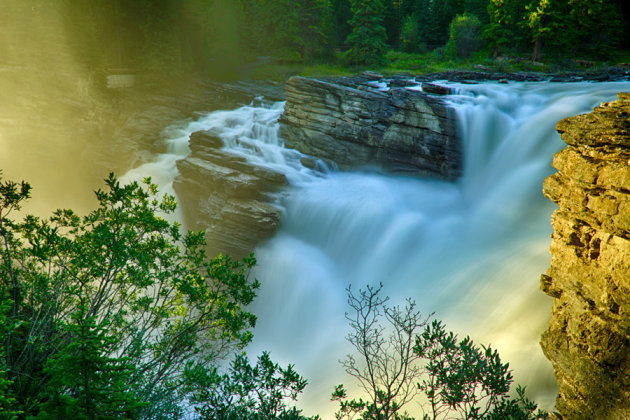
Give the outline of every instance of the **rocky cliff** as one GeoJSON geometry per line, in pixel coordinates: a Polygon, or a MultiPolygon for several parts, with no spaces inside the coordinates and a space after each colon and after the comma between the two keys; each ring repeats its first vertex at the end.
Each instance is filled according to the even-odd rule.
{"type": "Polygon", "coordinates": [[[451,180],[456,179],[461,171],[461,148],[455,133],[454,118],[448,118],[449,111],[440,97],[401,87],[379,88],[379,80],[377,75],[371,79],[363,78],[322,80],[302,77],[292,77],[285,86],[286,104],[282,119],[282,134],[287,146],[323,159],[333,161],[342,169],[376,166],[390,172],[430,176],[451,180]]]}
{"type": "Polygon", "coordinates": [[[607,419],[614,420],[630,418],[630,93],[620,93],[617,101],[602,104],[591,113],[561,120],[556,127],[568,146],[555,156],[553,163],[558,172],[544,180],[544,194],[560,206],[551,217],[554,230],[551,248],[551,265],[546,275],[542,276],[541,289],[554,298],[552,317],[541,341],[542,348],[552,363],[559,388],[555,409],[566,419],[607,419]]]}
{"type": "Polygon", "coordinates": [[[189,156],[177,162],[179,173],[173,184],[180,200],[184,203],[184,217],[190,230],[205,230],[209,248],[209,255],[216,255],[219,251],[234,258],[240,258],[252,251],[258,243],[274,234],[280,219],[280,209],[274,206],[272,194],[278,191],[288,183],[284,175],[262,167],[250,164],[242,157],[222,149],[223,141],[208,130],[192,133],[189,143],[191,151],[189,156]]]}

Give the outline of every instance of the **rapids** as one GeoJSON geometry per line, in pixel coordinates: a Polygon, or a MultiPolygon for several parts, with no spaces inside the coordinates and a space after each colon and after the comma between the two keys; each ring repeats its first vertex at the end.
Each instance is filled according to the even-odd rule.
{"type": "MultiPolygon", "coordinates": [[[[560,118],[589,111],[601,102],[614,99],[616,92],[630,89],[630,83],[570,84],[537,83],[485,84],[472,85],[449,84],[458,92],[449,99],[455,109],[465,157],[463,176],[455,183],[390,175],[366,171],[338,172],[322,166],[321,171],[308,170],[299,163],[300,153],[283,148],[278,122],[284,104],[265,105],[261,102],[233,110],[212,112],[193,122],[171,129],[169,152],[124,177],[128,179],[151,175],[168,192],[176,172],[175,161],[188,153],[186,142],[190,132],[209,128],[223,138],[226,145],[254,162],[285,172],[292,186],[277,198],[283,214],[279,233],[256,250],[258,262],[253,274],[263,283],[252,309],[259,317],[249,352],[251,358],[268,349],[273,359],[284,364],[291,363],[310,382],[298,405],[309,415],[317,413],[330,419],[336,406],[328,400],[335,385],[354,383],[337,362],[351,350],[345,341],[346,287],[351,284],[354,289],[382,282],[392,304],[404,304],[405,297],[413,297],[424,314],[433,313],[461,337],[468,335],[478,344],[493,345],[514,370],[516,382],[528,386],[528,395],[546,408],[551,408],[556,394],[551,367],[537,343],[550,315],[551,299],[539,291],[539,278],[549,265],[550,217],[555,205],[541,194],[543,179],[554,171],[550,165],[553,155],[564,146],[554,128],[560,118]]],[[[408,405],[410,414],[421,418],[420,407],[408,405]]]]}

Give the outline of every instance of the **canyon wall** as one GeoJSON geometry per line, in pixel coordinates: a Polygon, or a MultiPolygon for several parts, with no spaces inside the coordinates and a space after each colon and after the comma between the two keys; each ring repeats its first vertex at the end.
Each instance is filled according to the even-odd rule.
{"type": "Polygon", "coordinates": [[[461,173],[461,148],[455,132],[455,119],[449,117],[449,110],[441,97],[406,88],[404,79],[402,86],[392,86],[377,75],[347,78],[321,79],[293,77],[287,82],[285,90],[286,100],[285,111],[281,119],[281,131],[287,146],[316,157],[334,162],[342,169],[358,169],[371,166],[390,172],[434,177],[450,180],[456,179],[461,173]]]}
{"type": "Polygon", "coordinates": [[[560,206],[551,217],[554,230],[551,248],[551,266],[541,280],[542,291],[555,298],[550,323],[541,340],[543,350],[552,363],[559,388],[556,404],[557,411],[565,419],[604,419],[617,420],[630,418],[630,93],[619,93],[617,101],[602,104],[591,113],[564,119],[558,123],[557,129],[568,146],[555,156],[553,163],[558,172],[544,180],[544,194],[560,206]]]}

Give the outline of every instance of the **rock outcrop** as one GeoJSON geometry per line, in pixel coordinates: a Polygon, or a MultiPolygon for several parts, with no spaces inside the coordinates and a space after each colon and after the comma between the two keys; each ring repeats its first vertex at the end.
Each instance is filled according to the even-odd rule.
{"type": "Polygon", "coordinates": [[[558,123],[557,129],[568,146],[555,156],[553,163],[558,172],[544,180],[544,194],[559,205],[552,218],[554,230],[551,248],[551,265],[546,275],[542,276],[541,289],[554,298],[552,317],[541,341],[542,348],[552,363],[559,388],[556,408],[564,419],[630,419],[630,93],[620,93],[618,101],[603,104],[591,113],[565,119],[558,123]]]}
{"type": "Polygon", "coordinates": [[[461,171],[461,148],[455,132],[454,118],[449,118],[449,111],[442,98],[402,87],[395,87],[384,90],[379,89],[375,79],[371,82],[342,79],[324,80],[300,77],[293,77],[287,82],[285,90],[286,100],[285,110],[281,120],[281,132],[287,146],[317,157],[335,162],[341,169],[346,169],[375,166],[389,172],[413,174],[451,180],[458,178],[461,171]]]}
{"type": "Polygon", "coordinates": [[[280,221],[281,210],[272,204],[273,200],[272,194],[278,191],[287,184],[286,177],[282,174],[247,162],[245,158],[222,149],[223,141],[208,130],[192,133],[189,144],[191,151],[189,156],[176,162],[179,173],[174,182],[174,187],[183,205],[185,219],[190,230],[206,230],[209,255],[216,255],[219,251],[233,258],[242,258],[254,249],[256,245],[274,234],[280,221]]]}

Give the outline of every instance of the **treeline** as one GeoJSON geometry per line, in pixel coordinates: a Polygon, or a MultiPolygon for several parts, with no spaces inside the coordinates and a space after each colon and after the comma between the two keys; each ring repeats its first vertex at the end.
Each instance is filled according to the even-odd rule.
{"type": "Polygon", "coordinates": [[[607,59],[620,48],[628,47],[629,5],[620,0],[276,0],[30,0],[9,7],[8,15],[20,8],[22,13],[59,16],[66,28],[66,38],[72,50],[89,66],[99,68],[121,68],[158,69],[165,72],[187,70],[206,72],[232,71],[235,66],[263,59],[308,63],[333,62],[348,65],[384,65],[386,52],[393,50],[420,53],[437,51],[439,56],[465,57],[479,51],[489,56],[508,55],[530,56],[534,61],[543,57],[564,58],[607,59]]]}

